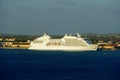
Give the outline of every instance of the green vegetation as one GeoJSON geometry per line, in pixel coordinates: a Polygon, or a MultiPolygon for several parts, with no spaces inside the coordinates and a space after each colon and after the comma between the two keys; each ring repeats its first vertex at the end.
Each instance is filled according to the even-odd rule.
{"type": "MultiPolygon", "coordinates": [[[[92,42],[93,43],[103,42],[108,43],[106,42],[112,41],[113,45],[114,44],[118,42],[120,42],[120,34],[82,34],[82,37],[85,38],[89,38],[92,42]]],[[[19,35],[5,34],[0,34],[0,38],[2,38],[2,41],[0,42],[6,42],[7,40],[5,39],[14,38],[15,38],[15,41],[13,42],[26,42],[28,40],[33,40],[38,37],[40,36],[36,35],[19,35]]],[[[49,35],[53,38],[57,38],[55,39],[61,38],[65,35],[49,35]]]]}
{"type": "Polygon", "coordinates": [[[10,42],[5,39],[15,38],[15,41],[13,42],[26,42],[28,40],[33,40],[39,36],[35,35],[15,35],[7,34],[3,34],[5,35],[0,35],[0,38],[2,38],[2,41],[0,42],[7,42],[5,41],[10,42]]]}

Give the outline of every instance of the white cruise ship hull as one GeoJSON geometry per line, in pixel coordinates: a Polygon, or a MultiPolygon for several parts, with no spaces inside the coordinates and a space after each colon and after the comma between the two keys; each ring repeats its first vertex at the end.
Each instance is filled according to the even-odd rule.
{"type": "Polygon", "coordinates": [[[96,51],[97,50],[96,46],[89,46],[85,47],[87,46],[83,47],[85,46],[80,47],[76,47],[62,46],[45,46],[41,47],[43,46],[39,47],[35,46],[37,47],[32,47],[34,48],[31,47],[27,49],[34,50],[39,50],[48,51],[46,50],[53,51],[96,51]]]}

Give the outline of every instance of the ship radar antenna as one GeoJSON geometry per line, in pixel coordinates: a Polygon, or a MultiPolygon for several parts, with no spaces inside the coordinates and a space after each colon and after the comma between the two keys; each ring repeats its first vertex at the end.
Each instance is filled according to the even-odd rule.
{"type": "Polygon", "coordinates": [[[64,35],[67,36],[67,34],[64,35]]]}
{"type": "Polygon", "coordinates": [[[47,35],[47,32],[45,32],[44,35],[47,35]]]}
{"type": "Polygon", "coordinates": [[[82,36],[78,33],[76,33],[78,37],[80,37],[82,36]]]}

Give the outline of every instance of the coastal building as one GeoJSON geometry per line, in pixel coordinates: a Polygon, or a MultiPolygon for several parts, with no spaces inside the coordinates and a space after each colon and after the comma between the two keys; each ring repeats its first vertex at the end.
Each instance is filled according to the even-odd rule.
{"type": "Polygon", "coordinates": [[[11,45],[12,48],[29,48],[29,46],[30,44],[26,42],[13,42],[11,45]]]}
{"type": "Polygon", "coordinates": [[[0,47],[7,48],[29,48],[30,44],[31,43],[23,42],[2,42],[2,46],[0,47]]]}
{"type": "Polygon", "coordinates": [[[103,50],[115,50],[116,49],[116,45],[112,44],[99,44],[98,47],[98,49],[103,50]]]}
{"type": "Polygon", "coordinates": [[[2,47],[11,47],[12,43],[13,42],[2,42],[2,47]]]}
{"type": "Polygon", "coordinates": [[[2,39],[4,38],[0,38],[0,41],[4,40],[2,39]]]}
{"type": "Polygon", "coordinates": [[[15,38],[8,38],[4,40],[7,41],[13,41],[11,42],[15,41],[15,38]]]}

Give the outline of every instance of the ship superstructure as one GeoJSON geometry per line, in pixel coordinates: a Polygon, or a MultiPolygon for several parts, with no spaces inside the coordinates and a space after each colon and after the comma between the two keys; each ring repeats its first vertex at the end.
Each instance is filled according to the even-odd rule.
{"type": "Polygon", "coordinates": [[[86,43],[88,42],[77,33],[77,36],[73,36],[65,34],[65,36],[59,39],[52,39],[48,34],[44,33],[45,34],[41,37],[38,37],[38,38],[32,41],[31,40],[30,47],[29,49],[38,50],[55,50],[70,51],[92,51],[93,49],[93,51],[97,49],[97,45],[86,43]]]}

